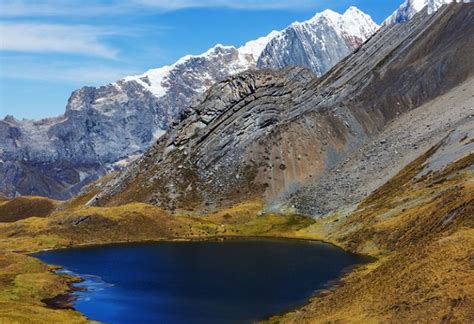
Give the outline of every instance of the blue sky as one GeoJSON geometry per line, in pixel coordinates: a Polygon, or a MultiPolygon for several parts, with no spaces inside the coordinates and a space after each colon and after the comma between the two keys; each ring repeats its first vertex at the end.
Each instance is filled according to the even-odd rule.
{"type": "Polygon", "coordinates": [[[35,119],[62,114],[71,91],[86,85],[99,85],[114,81],[126,75],[142,73],[148,69],[170,64],[186,54],[199,54],[218,43],[239,46],[248,41],[265,35],[274,30],[281,30],[294,21],[303,21],[312,17],[315,13],[329,8],[342,13],[353,4],[368,14],[379,23],[399,6],[402,0],[334,0],[330,1],[310,0],[29,0],[0,0],[0,119],[9,114],[19,118],[31,118],[35,119]]]}

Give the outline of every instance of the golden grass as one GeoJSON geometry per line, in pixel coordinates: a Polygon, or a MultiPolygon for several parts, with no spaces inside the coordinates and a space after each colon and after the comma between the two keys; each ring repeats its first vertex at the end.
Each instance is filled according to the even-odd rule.
{"type": "Polygon", "coordinates": [[[141,203],[135,203],[114,207],[87,207],[83,206],[64,210],[59,210],[45,218],[34,217],[11,223],[0,224],[0,248],[6,251],[25,252],[83,244],[100,244],[113,242],[157,240],[167,240],[198,239],[215,237],[252,236],[294,236],[297,231],[313,222],[307,218],[294,215],[258,215],[264,206],[261,201],[248,201],[206,216],[185,215],[173,216],[159,207],[141,203]]]}
{"type": "Polygon", "coordinates": [[[264,205],[261,201],[248,201],[206,216],[185,215],[173,216],[160,208],[142,203],[134,203],[116,207],[85,207],[78,204],[59,209],[47,217],[31,217],[14,222],[0,224],[0,252],[0,268],[0,296],[0,322],[24,323],[30,317],[42,322],[57,322],[80,323],[86,321],[82,316],[72,311],[48,309],[39,301],[63,293],[68,290],[67,279],[52,273],[51,269],[37,260],[15,252],[29,252],[44,249],[90,244],[101,244],[111,242],[159,240],[192,240],[220,237],[261,236],[293,236],[295,232],[311,223],[307,218],[296,216],[258,215],[264,205]],[[2,260],[9,260],[9,265],[2,268],[2,260]]]}
{"type": "Polygon", "coordinates": [[[269,319],[271,323],[402,323],[420,322],[425,323],[474,322],[474,270],[472,262],[474,254],[474,173],[469,168],[474,160],[472,154],[454,162],[442,171],[419,178],[417,174],[430,154],[426,154],[410,164],[395,177],[360,204],[359,208],[346,218],[341,217],[334,224],[328,219],[319,221],[303,231],[314,231],[331,238],[347,249],[379,256],[377,261],[346,276],[342,285],[315,298],[306,307],[282,316],[269,319]]]}
{"type": "Polygon", "coordinates": [[[58,202],[53,200],[41,197],[25,197],[21,196],[10,200],[0,200],[0,222],[13,222],[31,217],[45,217],[51,214],[59,204],[58,202]]]}
{"type": "Polygon", "coordinates": [[[0,252],[0,323],[86,323],[87,319],[81,314],[71,310],[57,310],[46,308],[44,304],[41,300],[54,297],[65,292],[69,289],[68,285],[72,278],[64,276],[57,275],[52,272],[52,268],[31,257],[21,254],[0,252]]]}

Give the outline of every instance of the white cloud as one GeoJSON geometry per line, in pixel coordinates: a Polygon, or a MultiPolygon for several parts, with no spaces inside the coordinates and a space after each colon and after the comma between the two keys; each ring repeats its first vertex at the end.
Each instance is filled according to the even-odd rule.
{"type": "Polygon", "coordinates": [[[7,51],[12,51],[42,53],[66,53],[100,57],[112,59],[116,58],[118,51],[104,44],[101,39],[102,37],[115,34],[113,31],[86,25],[37,24],[19,23],[0,23],[0,50],[7,51]]]}
{"type": "Polygon", "coordinates": [[[130,13],[132,11],[140,11],[148,13],[150,9],[165,11],[192,8],[226,8],[250,10],[271,9],[299,9],[320,7],[325,2],[321,0],[215,0],[111,0],[106,2],[97,0],[37,0],[33,1],[21,0],[2,0],[0,3],[0,17],[30,17],[53,16],[86,16],[117,15],[130,13]]]}
{"type": "Polygon", "coordinates": [[[313,8],[321,4],[322,1],[312,0],[294,0],[290,1],[286,0],[214,0],[175,0],[171,1],[167,0],[134,0],[135,3],[153,7],[166,10],[174,10],[190,8],[219,7],[237,9],[252,9],[256,10],[263,9],[290,9],[313,8]]]}
{"type": "Polygon", "coordinates": [[[48,58],[42,57],[14,56],[2,56],[0,59],[2,63],[0,66],[0,78],[4,80],[7,79],[64,82],[77,85],[90,85],[97,86],[116,81],[128,75],[133,75],[137,74],[141,71],[112,65],[107,66],[100,62],[93,61],[70,62],[72,61],[52,61],[48,58]]]}
{"type": "Polygon", "coordinates": [[[116,14],[125,13],[128,8],[127,1],[119,1],[115,0],[111,1],[107,4],[104,4],[96,0],[66,0],[37,0],[33,1],[29,0],[2,0],[0,3],[0,17],[32,17],[55,16],[95,16],[107,14],[116,14]]]}

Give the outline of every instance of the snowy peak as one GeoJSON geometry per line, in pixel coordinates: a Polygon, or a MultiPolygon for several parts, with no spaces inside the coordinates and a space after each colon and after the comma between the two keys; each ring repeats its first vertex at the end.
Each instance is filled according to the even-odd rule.
{"type": "MultiPolygon", "coordinates": [[[[350,6],[343,14],[340,14],[331,10],[326,10],[315,15],[314,17],[307,21],[306,24],[320,24],[326,21],[331,26],[339,31],[343,31],[353,35],[357,35],[361,37],[366,37],[368,33],[373,34],[379,27],[372,19],[371,17],[354,6],[350,6]]],[[[304,25],[305,23],[301,23],[299,25],[304,25]]]]}
{"type": "Polygon", "coordinates": [[[346,56],[356,49],[378,30],[379,26],[366,14],[355,7],[349,7],[342,15],[332,10],[324,10],[305,22],[296,22],[273,37],[263,51],[257,63],[259,68],[283,68],[290,65],[301,65],[311,69],[318,75],[322,75],[346,56]]]}
{"type": "Polygon", "coordinates": [[[298,22],[296,22],[289,27],[296,25],[301,25],[307,23],[316,23],[320,22],[321,19],[326,19],[330,21],[337,21],[341,16],[340,14],[330,9],[327,9],[323,11],[318,13],[317,14],[307,21],[302,23],[298,22]]]}
{"type": "MultiPolygon", "coordinates": [[[[165,97],[173,83],[173,76],[179,71],[183,71],[187,69],[195,70],[197,66],[206,66],[211,62],[217,61],[221,62],[225,61],[228,65],[226,69],[226,77],[258,66],[258,62],[268,44],[278,38],[285,38],[284,33],[290,29],[302,29],[313,34],[320,29],[330,28],[350,43],[351,50],[355,49],[376,31],[379,27],[369,16],[355,7],[349,7],[343,15],[331,10],[325,10],[307,21],[294,23],[283,31],[273,31],[267,35],[248,42],[239,48],[218,44],[199,55],[187,55],[171,65],[149,70],[142,74],[123,78],[121,82],[136,82],[154,96],[158,98],[165,97]]],[[[205,71],[203,75],[196,77],[200,83],[209,85],[217,81],[214,77],[210,77],[205,71]]],[[[314,36],[306,46],[313,46],[318,36],[314,36]]],[[[277,69],[291,64],[281,65],[270,66],[277,69]]],[[[312,68],[311,65],[301,62],[297,64],[312,68]]],[[[208,88],[204,86],[198,90],[204,91],[208,88]]],[[[343,49],[343,56],[348,55],[347,51],[343,49]]],[[[336,55],[336,60],[340,59],[339,55],[336,55]]]]}
{"type": "MultiPolygon", "coordinates": [[[[360,10],[356,6],[351,6],[342,14],[336,12],[332,10],[328,9],[316,14],[314,17],[303,23],[296,22],[288,28],[298,28],[305,29],[303,28],[317,29],[326,27],[327,28],[332,28],[339,36],[343,36],[349,38],[357,38],[361,44],[362,43],[376,31],[379,27],[372,19],[371,17],[360,10]]],[[[357,48],[360,44],[354,44],[357,48]]]]}
{"type": "MultiPolygon", "coordinates": [[[[420,11],[427,6],[429,0],[405,0],[397,10],[385,20],[384,24],[389,25],[405,22],[409,20],[420,11]]],[[[439,1],[446,1],[444,0],[436,0],[439,1]]]]}
{"type": "Polygon", "coordinates": [[[350,6],[341,17],[341,22],[344,27],[349,33],[349,34],[363,38],[367,38],[374,34],[380,27],[379,25],[375,23],[369,15],[363,12],[356,7],[350,6]]]}
{"type": "MultiPolygon", "coordinates": [[[[329,9],[317,14],[309,20],[304,22],[295,22],[289,27],[282,31],[273,31],[267,35],[248,42],[238,48],[231,46],[225,46],[221,44],[216,45],[200,55],[187,55],[180,59],[172,65],[149,70],[140,75],[130,76],[124,78],[120,81],[127,82],[134,81],[158,98],[165,96],[172,83],[172,77],[177,71],[181,71],[187,67],[192,69],[197,65],[207,65],[206,62],[219,61],[223,61],[222,57],[232,57],[232,59],[223,59],[229,64],[228,69],[228,75],[232,75],[255,67],[265,49],[274,39],[284,37],[285,32],[292,28],[301,29],[314,33],[323,26],[327,26],[351,43],[352,50],[356,48],[375,32],[379,27],[369,16],[361,11],[357,8],[352,6],[347,9],[342,15],[329,9]]],[[[200,77],[202,82],[210,85],[215,78],[208,78],[204,75],[200,77]]],[[[302,65],[312,68],[311,66],[303,63],[302,65]]],[[[315,43],[310,40],[311,42],[308,46],[315,43]]],[[[274,68],[285,66],[272,66],[274,68]]],[[[348,54],[344,50],[344,56],[348,54]]],[[[204,87],[199,90],[206,90],[204,87]]],[[[339,59],[338,55],[335,59],[339,59]]]]}
{"type": "MultiPolygon", "coordinates": [[[[232,75],[255,67],[258,58],[269,41],[280,33],[276,31],[273,31],[266,36],[248,42],[239,48],[218,44],[203,53],[199,55],[188,55],[183,57],[172,65],[149,70],[140,75],[126,77],[121,80],[125,82],[135,81],[158,98],[165,96],[170,86],[172,76],[177,71],[188,69],[192,70],[199,66],[205,66],[214,61],[225,61],[229,63],[228,67],[228,75],[232,75]]],[[[213,78],[208,78],[205,72],[201,77],[207,83],[212,83],[218,81],[213,78]]]]}
{"type": "Polygon", "coordinates": [[[384,25],[389,25],[406,22],[427,6],[428,14],[431,14],[435,12],[442,6],[446,4],[455,3],[472,3],[472,0],[405,0],[399,8],[391,15],[384,21],[384,25]]]}

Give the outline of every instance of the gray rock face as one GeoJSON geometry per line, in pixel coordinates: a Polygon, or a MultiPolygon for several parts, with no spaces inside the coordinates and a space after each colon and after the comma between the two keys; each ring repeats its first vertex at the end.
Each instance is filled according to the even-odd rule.
{"type": "Polygon", "coordinates": [[[184,120],[166,134],[151,148],[145,153],[144,157],[120,177],[113,180],[113,193],[119,195],[123,188],[125,199],[154,202],[170,209],[200,205],[204,196],[208,204],[212,203],[214,197],[233,188],[239,191],[239,197],[251,194],[258,188],[262,191],[267,184],[254,185],[249,179],[255,177],[260,167],[270,165],[261,160],[269,148],[262,138],[271,135],[271,131],[275,126],[286,122],[290,117],[288,108],[293,105],[293,90],[297,93],[313,80],[314,75],[308,70],[298,67],[278,71],[266,70],[245,72],[215,85],[206,93],[202,102],[188,110],[184,120]],[[182,206],[177,201],[186,202],[182,206]],[[128,196],[133,192],[133,197],[128,196]]]}
{"type": "MultiPolygon", "coordinates": [[[[270,40],[278,36],[281,32],[273,32],[267,36],[250,42],[239,48],[218,45],[199,56],[185,56],[173,65],[150,70],[141,75],[128,77],[102,87],[84,87],[71,94],[64,116],[38,121],[19,120],[9,117],[0,122],[0,133],[4,135],[0,139],[0,192],[10,196],[19,195],[41,195],[59,199],[66,199],[76,194],[81,187],[113,169],[120,169],[138,157],[167,130],[182,119],[182,115],[190,105],[199,101],[202,94],[214,84],[240,72],[256,68],[258,58],[270,40]]],[[[315,51],[301,51],[298,62],[279,58],[278,50],[285,51],[286,47],[272,48],[272,57],[278,60],[267,64],[273,68],[299,63],[314,69],[319,59],[325,68],[348,54],[374,32],[375,24],[367,17],[362,21],[352,19],[363,15],[353,8],[342,16],[333,12],[320,13],[307,24],[303,23],[306,32],[320,34],[328,39],[326,55],[320,55],[319,43],[308,34],[304,46],[319,48],[315,51]],[[339,20],[334,21],[334,26],[328,28],[331,17],[344,17],[344,23],[338,24],[339,20]],[[350,49],[346,45],[352,41],[350,49]],[[347,41],[342,43],[341,36],[347,41]],[[330,56],[330,62],[324,61],[330,56]]],[[[278,44],[282,45],[283,40],[290,43],[300,42],[298,34],[284,36],[278,44]]]]}
{"type": "MultiPolygon", "coordinates": [[[[267,70],[246,72],[221,82],[211,88],[200,103],[188,112],[182,122],[166,134],[135,163],[107,183],[91,202],[98,205],[113,205],[136,201],[153,203],[168,209],[207,209],[258,197],[265,198],[272,204],[277,204],[296,194],[309,183],[317,183],[322,176],[345,161],[365,144],[371,141],[393,121],[408,112],[454,88],[474,76],[474,62],[461,54],[470,52],[474,46],[473,29],[474,5],[455,5],[441,8],[433,17],[422,12],[407,23],[382,29],[358,50],[319,79],[303,68],[290,68],[280,71],[267,70]]],[[[313,206],[304,200],[295,199],[303,211],[311,211],[313,206]]]]}
{"type": "Polygon", "coordinates": [[[125,83],[119,82],[113,85],[99,88],[85,87],[73,93],[69,101],[66,112],[62,117],[37,121],[19,121],[13,118],[7,118],[0,122],[0,132],[6,135],[1,137],[0,190],[8,195],[23,194],[44,195],[61,199],[67,199],[83,186],[113,168],[113,163],[139,151],[149,145],[154,139],[153,130],[159,127],[159,120],[153,108],[156,104],[156,98],[143,90],[137,83],[131,82],[125,83]],[[119,102],[123,108],[119,112],[115,107],[119,102]]]}
{"type": "Polygon", "coordinates": [[[317,15],[310,20],[303,23],[294,23],[272,39],[262,52],[257,64],[261,68],[281,68],[292,65],[300,65],[309,68],[319,76],[325,73],[342,59],[358,48],[380,28],[374,23],[370,17],[354,7],[350,7],[345,13],[341,15],[330,10],[325,11],[317,15]]]}

